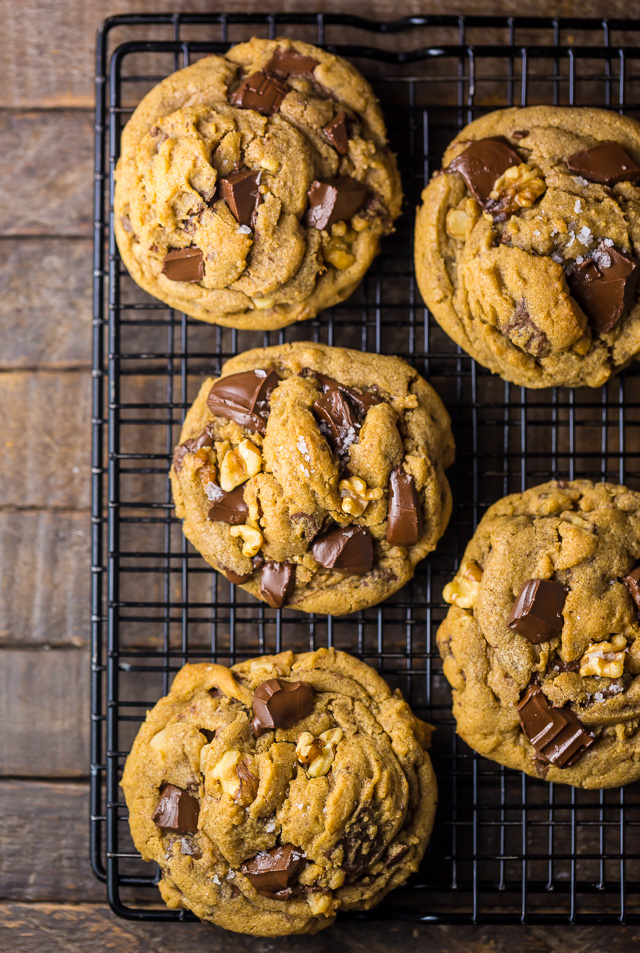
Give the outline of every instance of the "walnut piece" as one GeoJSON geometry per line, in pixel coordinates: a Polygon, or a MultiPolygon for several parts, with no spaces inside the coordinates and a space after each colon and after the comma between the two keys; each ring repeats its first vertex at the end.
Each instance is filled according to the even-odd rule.
{"type": "Polygon", "coordinates": [[[298,762],[306,767],[308,776],[314,778],[323,776],[327,774],[334,760],[337,746],[343,736],[342,728],[334,728],[321,733],[318,737],[314,737],[310,732],[304,732],[299,736],[296,748],[296,754],[298,762]]]}
{"type": "Polygon", "coordinates": [[[464,241],[467,233],[467,226],[470,219],[466,212],[460,209],[452,209],[447,212],[445,227],[448,235],[458,241],[464,241]]]}
{"type": "Polygon", "coordinates": [[[482,572],[479,566],[474,562],[465,560],[461,564],[457,573],[453,580],[444,587],[443,598],[448,603],[463,609],[470,609],[474,606],[480,591],[480,584],[482,577],[482,572]]]}
{"type": "Polygon", "coordinates": [[[612,636],[608,641],[597,642],[590,645],[581,659],[579,673],[583,677],[590,676],[617,678],[623,675],[627,642],[622,634],[612,636]]]}
{"type": "Polygon", "coordinates": [[[263,544],[264,540],[261,532],[247,525],[240,525],[231,528],[230,533],[231,537],[240,537],[242,540],[242,554],[247,557],[251,558],[258,553],[263,544]]]}
{"type": "Polygon", "coordinates": [[[218,781],[224,793],[236,802],[246,804],[254,800],[257,794],[260,779],[253,772],[256,763],[251,755],[244,755],[235,749],[224,753],[221,759],[213,767],[209,773],[209,779],[218,781]]]}
{"type": "Polygon", "coordinates": [[[338,489],[342,498],[341,507],[342,511],[352,516],[357,517],[361,516],[364,512],[369,502],[373,500],[378,500],[382,498],[384,491],[380,488],[369,488],[364,480],[356,476],[340,481],[338,489]]]}
{"type": "Polygon", "coordinates": [[[355,261],[355,257],[351,252],[346,244],[342,241],[332,240],[327,243],[323,250],[323,259],[338,270],[344,270],[350,267],[355,261]]]}
{"type": "Polygon", "coordinates": [[[522,162],[519,166],[510,166],[495,183],[489,199],[485,206],[484,213],[485,218],[496,221],[503,221],[512,214],[522,209],[531,207],[535,202],[546,190],[546,184],[541,169],[522,162]]]}
{"type": "Polygon", "coordinates": [[[248,439],[244,439],[234,450],[230,450],[224,457],[220,466],[220,486],[225,492],[229,492],[249,479],[260,471],[262,467],[262,455],[259,449],[248,439]]]}

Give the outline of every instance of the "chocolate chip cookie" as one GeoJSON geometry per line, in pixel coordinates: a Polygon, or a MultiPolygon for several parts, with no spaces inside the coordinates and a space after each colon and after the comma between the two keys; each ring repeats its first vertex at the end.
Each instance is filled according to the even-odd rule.
{"type": "Polygon", "coordinates": [[[395,159],[387,147],[384,120],[370,86],[353,66],[341,58],[299,41],[253,39],[230,49],[224,56],[209,56],[169,76],[144,97],[123,131],[121,155],[116,172],[114,229],[122,258],[133,279],[153,296],[202,321],[244,329],[273,329],[311,318],[348,297],[361,280],[400,211],[402,195],[395,159]]]}
{"type": "Polygon", "coordinates": [[[430,730],[370,666],[340,651],[321,649],[313,653],[264,656],[228,668],[212,664],[187,665],[177,674],[170,691],[147,715],[127,760],[122,781],[133,839],[144,859],[156,861],[161,869],[160,891],[169,908],[191,910],[199,917],[234,931],[267,936],[316,932],[331,924],[338,910],[368,910],[417,869],[430,835],[436,806],[436,782],[427,752],[430,730]]]}
{"type": "Polygon", "coordinates": [[[444,470],[453,461],[454,447],[448,414],[434,390],[409,365],[397,358],[303,342],[247,351],[224,364],[221,378],[206,380],[187,415],[170,472],[176,511],[186,536],[216,570],[274,608],[287,606],[309,612],[349,613],[383,600],[411,579],[416,563],[432,551],[447,525],[451,510],[451,494],[444,470]]]}
{"type": "Polygon", "coordinates": [[[453,688],[453,706],[459,735],[480,754],[531,775],[584,788],[605,788],[627,783],[640,778],[640,624],[640,493],[612,484],[579,480],[570,482],[550,482],[498,501],[488,510],[466,550],[455,579],[444,588],[444,599],[452,605],[437,635],[445,675],[453,688]]]}
{"type": "Polygon", "coordinates": [[[527,387],[601,385],[640,352],[640,306],[637,293],[640,270],[640,124],[632,119],[606,110],[538,106],[500,110],[478,119],[462,130],[445,152],[442,171],[436,173],[423,193],[416,224],[416,274],[423,298],[442,328],[471,356],[504,379],[527,387]]]}

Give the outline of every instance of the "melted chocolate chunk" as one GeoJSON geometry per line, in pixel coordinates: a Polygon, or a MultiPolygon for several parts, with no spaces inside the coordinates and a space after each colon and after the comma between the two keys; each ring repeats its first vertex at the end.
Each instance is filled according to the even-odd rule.
{"type": "Polygon", "coordinates": [[[527,638],[533,645],[547,641],[561,632],[563,624],[562,612],[568,591],[560,582],[535,579],[530,579],[523,584],[514,603],[506,623],[511,629],[527,638]]]}
{"type": "Polygon", "coordinates": [[[358,423],[357,418],[347,397],[339,390],[331,390],[314,402],[313,409],[317,418],[326,425],[323,431],[333,450],[339,455],[346,453],[351,445],[357,439],[358,429],[358,423]]]}
{"type": "Polygon", "coordinates": [[[252,226],[254,217],[261,200],[259,189],[262,171],[245,170],[235,172],[225,178],[218,180],[218,189],[220,197],[225,201],[231,212],[241,226],[252,226]]]}
{"type": "Polygon", "coordinates": [[[506,325],[501,326],[500,330],[507,335],[514,345],[524,351],[538,357],[543,356],[548,348],[548,336],[534,324],[529,313],[526,300],[522,299],[519,303],[509,321],[506,325]]]}
{"type": "Polygon", "coordinates": [[[245,523],[248,512],[248,507],[244,500],[244,487],[241,485],[228,492],[223,492],[221,497],[214,502],[209,510],[207,518],[212,521],[219,521],[228,523],[232,525],[239,525],[245,523]]]}
{"type": "Polygon", "coordinates": [[[503,137],[489,137],[472,142],[465,151],[455,158],[444,171],[448,173],[457,172],[462,175],[468,188],[481,204],[485,204],[489,199],[496,181],[510,166],[519,165],[522,161],[520,157],[503,137]]]}
{"type": "Polygon", "coordinates": [[[211,429],[208,425],[203,432],[197,437],[189,439],[176,447],[173,458],[173,466],[176,473],[179,473],[182,468],[185,456],[189,453],[204,447],[213,447],[213,434],[211,429]]]}
{"type": "Polygon", "coordinates": [[[397,865],[410,850],[410,845],[404,844],[392,844],[388,849],[384,861],[385,867],[389,868],[397,865]]]}
{"type": "Polygon", "coordinates": [[[622,579],[638,611],[640,611],[640,565],[622,579]]]}
{"type": "Polygon", "coordinates": [[[345,113],[341,111],[321,130],[323,134],[330,144],[339,154],[344,156],[348,154],[348,137],[346,125],[346,117],[345,113]]]}
{"type": "Polygon", "coordinates": [[[312,711],[314,694],[313,688],[307,682],[291,681],[275,678],[263,682],[254,693],[252,702],[253,714],[252,727],[255,737],[259,737],[267,731],[282,728],[287,729],[308,715],[312,711]]]}
{"type": "Polygon", "coordinates": [[[199,282],[204,276],[203,252],[198,248],[190,247],[183,249],[177,249],[168,252],[163,261],[162,274],[172,281],[191,282],[199,282]]]}
{"type": "Polygon", "coordinates": [[[633,257],[601,243],[594,256],[576,265],[569,280],[571,293],[587,316],[594,331],[599,334],[607,333],[614,329],[626,314],[634,300],[640,276],[640,263],[633,257]]]}
{"type": "Polygon", "coordinates": [[[300,374],[304,377],[314,377],[320,384],[324,393],[328,393],[332,390],[338,390],[348,397],[350,401],[354,404],[359,415],[364,418],[371,406],[383,402],[381,397],[377,394],[369,391],[364,391],[353,388],[343,384],[327,376],[305,367],[300,374]]]}
{"type": "Polygon", "coordinates": [[[285,562],[268,561],[261,568],[261,594],[271,607],[277,609],[283,608],[289,601],[295,587],[296,565],[285,562]]]}
{"type": "Polygon", "coordinates": [[[252,577],[253,573],[243,574],[239,574],[228,568],[223,568],[223,572],[228,581],[235,585],[242,585],[249,581],[252,577]]]}
{"type": "Polygon", "coordinates": [[[167,784],[162,791],[153,815],[152,819],[156,826],[165,830],[173,830],[185,833],[196,833],[198,829],[199,803],[197,799],[175,785],[167,784]]]}
{"type": "Polygon", "coordinates": [[[373,543],[371,535],[367,528],[359,526],[337,527],[317,538],[311,548],[313,557],[323,567],[347,574],[363,575],[371,570],[373,563],[373,543]]]}
{"type": "Polygon", "coordinates": [[[357,816],[341,842],[344,854],[341,865],[350,877],[359,877],[375,862],[384,843],[383,836],[370,811],[365,808],[357,816]]]}
{"type": "Polygon", "coordinates": [[[231,96],[231,103],[241,108],[253,109],[265,115],[272,115],[278,111],[283,100],[289,91],[289,87],[274,76],[261,72],[257,72],[248,76],[234,92],[231,96]]]}
{"type": "Polygon", "coordinates": [[[279,379],[275,371],[246,371],[220,378],[212,387],[207,399],[208,407],[214,415],[230,419],[252,431],[256,431],[264,435],[269,411],[269,400],[272,392],[279,383],[279,379]]]}
{"type": "Polygon", "coordinates": [[[318,61],[311,57],[300,53],[293,49],[286,49],[282,47],[278,47],[273,55],[264,68],[265,72],[276,75],[285,79],[289,76],[311,76],[316,66],[318,66],[318,61]]]}
{"type": "Polygon", "coordinates": [[[629,181],[637,184],[640,180],[640,168],[619,143],[615,141],[605,140],[587,149],[569,156],[566,161],[569,171],[590,181],[611,186],[623,181],[629,181]]]}
{"type": "Polygon", "coordinates": [[[417,543],[422,531],[422,514],[419,496],[416,489],[414,478],[401,467],[397,467],[390,474],[388,489],[389,494],[387,540],[390,544],[409,547],[417,543]]]}
{"type": "Polygon", "coordinates": [[[523,731],[541,758],[560,768],[568,767],[574,764],[594,742],[595,736],[585,728],[569,707],[559,708],[552,707],[538,685],[531,684],[524,692],[518,706],[518,714],[523,731]]]}
{"type": "Polygon", "coordinates": [[[304,223],[308,227],[312,227],[320,230],[327,229],[337,221],[348,221],[363,205],[367,197],[367,188],[356,180],[348,176],[340,176],[324,182],[315,179],[307,193],[309,204],[304,223]]]}
{"type": "Polygon", "coordinates": [[[243,863],[242,868],[243,873],[259,893],[265,896],[285,899],[290,893],[289,889],[296,883],[300,874],[307,864],[302,851],[290,844],[285,844],[258,853],[250,860],[243,863]],[[282,897],[277,895],[285,893],[282,897]]]}

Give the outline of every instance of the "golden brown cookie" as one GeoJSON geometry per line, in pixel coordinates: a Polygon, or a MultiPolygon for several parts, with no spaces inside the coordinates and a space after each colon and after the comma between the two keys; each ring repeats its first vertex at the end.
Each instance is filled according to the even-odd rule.
{"type": "Polygon", "coordinates": [[[385,124],[370,85],[346,60],[299,41],[254,39],[231,48],[225,56],[209,56],[167,77],[146,95],[123,130],[121,155],[116,170],[114,229],[122,258],[133,279],[145,290],[175,308],[203,321],[244,329],[273,329],[309,318],[347,298],[356,288],[378,251],[381,236],[389,232],[400,211],[402,195],[395,159],[387,147],[385,124]]]}
{"type": "Polygon", "coordinates": [[[444,599],[452,605],[437,635],[445,675],[453,687],[453,708],[459,735],[480,754],[507,766],[552,781],[587,788],[606,788],[628,783],[640,778],[640,622],[640,494],[622,486],[579,480],[568,482],[551,482],[502,499],[489,508],[468,546],[455,579],[444,588],[444,599]]]}
{"type": "Polygon", "coordinates": [[[215,664],[186,665],[177,675],[169,692],[147,715],[127,760],[122,780],[133,841],[145,860],[155,860],[163,871],[159,888],[169,908],[191,910],[199,917],[234,931],[267,936],[316,932],[331,924],[338,910],[368,910],[417,869],[431,833],[436,805],[436,783],[428,753],[430,730],[372,668],[346,653],[322,649],[301,655],[285,652],[242,662],[229,669],[215,664]]]}
{"type": "Polygon", "coordinates": [[[452,499],[444,471],[453,461],[454,447],[448,414],[434,390],[402,359],[301,342],[245,352],[225,363],[220,379],[207,379],[187,414],[170,473],[177,515],[183,520],[183,532],[209,563],[230,580],[277,609],[286,605],[309,612],[348,613],[377,603],[394,593],[412,577],[416,564],[434,549],[449,520],[452,499]]]}
{"type": "Polygon", "coordinates": [[[447,333],[476,360],[508,381],[528,387],[601,385],[636,356],[640,348],[640,304],[636,295],[640,272],[640,125],[633,119],[606,110],[539,106],[500,110],[480,118],[461,131],[445,152],[442,171],[435,174],[424,192],[416,223],[415,265],[420,290],[433,315],[447,333]]]}

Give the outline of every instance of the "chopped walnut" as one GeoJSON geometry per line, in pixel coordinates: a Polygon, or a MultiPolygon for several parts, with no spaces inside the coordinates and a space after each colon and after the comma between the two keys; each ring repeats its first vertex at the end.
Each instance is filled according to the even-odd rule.
{"type": "Polygon", "coordinates": [[[350,267],[355,261],[355,256],[349,249],[347,245],[344,241],[332,240],[323,249],[323,256],[326,261],[338,270],[344,270],[350,267]]]}
{"type": "Polygon", "coordinates": [[[225,492],[229,492],[259,472],[262,467],[262,455],[259,449],[248,439],[244,439],[235,449],[228,452],[224,457],[220,466],[220,485],[225,492]]]}
{"type": "Polygon", "coordinates": [[[541,169],[525,163],[509,167],[495,183],[489,199],[485,206],[484,216],[491,220],[503,221],[512,214],[522,209],[531,207],[535,202],[546,190],[546,184],[541,169]]]}
{"type": "Polygon", "coordinates": [[[254,759],[249,755],[244,755],[236,750],[226,751],[218,763],[214,765],[209,774],[209,779],[218,781],[224,793],[235,801],[246,804],[254,800],[257,794],[260,779],[252,771],[255,767],[254,759]]]}
{"type": "Polygon", "coordinates": [[[341,481],[338,488],[342,498],[341,507],[342,511],[355,517],[361,516],[364,512],[369,502],[373,500],[378,500],[382,498],[383,494],[383,490],[379,488],[369,488],[364,480],[356,476],[353,476],[349,478],[341,481]]]}
{"type": "Polygon", "coordinates": [[[482,569],[474,562],[465,560],[461,564],[457,573],[453,580],[444,587],[443,598],[448,603],[463,609],[470,609],[474,606],[480,591],[480,584],[482,577],[482,569]]]}
{"type": "Polygon", "coordinates": [[[465,211],[458,209],[451,209],[447,212],[445,227],[448,235],[458,241],[464,241],[467,233],[467,228],[470,218],[465,211]]]}
{"type": "Polygon", "coordinates": [[[298,762],[306,767],[308,775],[313,778],[324,776],[328,773],[334,760],[337,746],[343,736],[342,729],[336,728],[325,731],[315,738],[310,732],[304,732],[299,736],[296,748],[296,754],[298,762]]]}
{"type": "Polygon", "coordinates": [[[625,637],[621,634],[612,636],[610,640],[591,644],[581,659],[579,673],[581,677],[591,676],[617,678],[623,675],[627,643],[625,637]]]}
{"type": "Polygon", "coordinates": [[[242,554],[247,557],[251,558],[257,554],[262,546],[264,541],[262,533],[258,530],[246,525],[239,525],[231,528],[230,533],[231,537],[238,537],[242,539],[242,554]]]}

